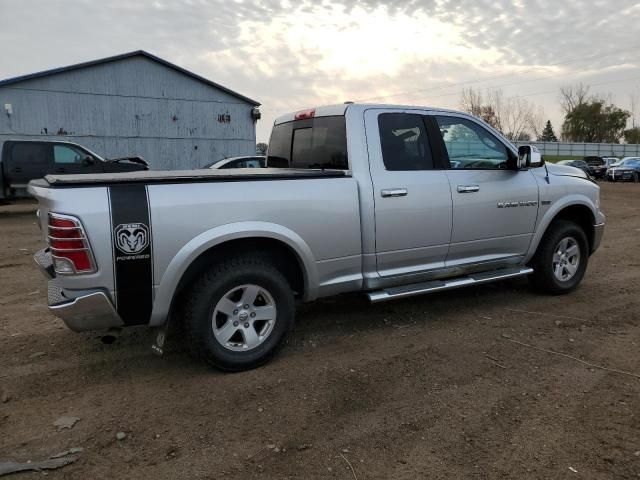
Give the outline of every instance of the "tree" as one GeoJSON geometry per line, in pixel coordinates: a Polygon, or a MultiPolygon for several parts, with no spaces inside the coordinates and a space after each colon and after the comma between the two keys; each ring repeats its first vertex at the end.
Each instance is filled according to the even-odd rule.
{"type": "Polygon", "coordinates": [[[590,87],[581,83],[571,86],[563,86],[560,90],[560,104],[565,114],[566,115],[575,109],[575,108],[584,103],[588,100],[590,87]]]}
{"type": "Polygon", "coordinates": [[[528,132],[522,132],[516,137],[511,139],[514,141],[525,142],[530,142],[532,137],[531,136],[528,132]]]}
{"type": "Polygon", "coordinates": [[[494,128],[501,131],[501,126],[497,115],[493,105],[483,104],[483,97],[479,90],[478,92],[471,87],[462,91],[461,106],[463,110],[481,119],[494,128]]]}
{"type": "Polygon", "coordinates": [[[627,111],[619,108],[612,104],[607,104],[604,99],[592,97],[586,100],[584,99],[567,113],[562,128],[562,136],[565,141],[576,142],[601,143],[618,143],[623,136],[627,121],[631,114],[627,111]]]}
{"type": "Polygon", "coordinates": [[[640,144],[640,127],[633,127],[629,129],[624,131],[624,138],[626,143],[631,144],[640,144]]]}
{"type": "Polygon", "coordinates": [[[484,97],[481,92],[470,87],[462,91],[461,105],[462,109],[480,118],[512,140],[520,138],[530,138],[530,130],[535,132],[538,119],[533,105],[525,100],[517,97],[505,97],[502,90],[488,90],[484,97]]]}
{"type": "Polygon", "coordinates": [[[267,150],[268,148],[268,144],[266,143],[261,142],[256,144],[256,153],[260,155],[266,155],[267,150]]]}
{"type": "Polygon", "coordinates": [[[537,140],[543,142],[559,142],[555,134],[550,120],[547,120],[546,124],[540,135],[538,136],[537,140]]]}

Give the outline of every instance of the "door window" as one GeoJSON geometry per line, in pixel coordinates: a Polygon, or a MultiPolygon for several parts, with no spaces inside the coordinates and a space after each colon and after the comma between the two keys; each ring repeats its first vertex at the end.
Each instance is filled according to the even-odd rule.
{"type": "Polygon", "coordinates": [[[48,145],[36,143],[18,143],[13,146],[12,153],[12,163],[13,167],[25,168],[30,166],[35,167],[43,167],[49,165],[48,145]]]}
{"type": "Polygon", "coordinates": [[[227,169],[242,168],[244,167],[243,162],[244,164],[243,160],[239,159],[229,162],[221,167],[221,169],[227,169]]]}
{"type": "Polygon", "coordinates": [[[83,152],[74,148],[64,145],[54,145],[53,149],[54,155],[54,162],[57,164],[82,164],[83,160],[88,156],[83,152]]]}
{"type": "Polygon", "coordinates": [[[378,123],[383,161],[387,171],[408,171],[433,169],[433,160],[422,115],[399,113],[385,113],[378,116],[378,123]]]}
{"type": "Polygon", "coordinates": [[[455,169],[507,169],[508,152],[506,146],[486,129],[471,120],[457,117],[439,116],[436,119],[449,156],[450,168],[455,169]]]}

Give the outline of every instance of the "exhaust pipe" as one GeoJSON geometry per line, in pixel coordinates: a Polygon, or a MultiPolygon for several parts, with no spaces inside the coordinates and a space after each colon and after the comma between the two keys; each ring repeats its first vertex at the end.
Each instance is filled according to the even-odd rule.
{"type": "Polygon", "coordinates": [[[122,328],[117,328],[113,327],[115,328],[110,328],[101,338],[102,343],[107,344],[109,345],[114,343],[120,336],[122,328]]]}

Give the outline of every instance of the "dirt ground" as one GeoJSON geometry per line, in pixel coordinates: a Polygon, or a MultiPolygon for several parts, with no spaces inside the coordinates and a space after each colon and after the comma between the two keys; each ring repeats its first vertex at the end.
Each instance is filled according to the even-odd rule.
{"type": "MultiPolygon", "coordinates": [[[[384,479],[494,479],[498,478],[619,479],[640,477],[640,208],[640,185],[603,184],[602,201],[608,224],[602,248],[593,256],[583,285],[573,294],[562,297],[539,296],[529,290],[526,279],[375,305],[358,296],[345,296],[302,306],[291,342],[269,366],[239,374],[222,374],[194,361],[176,339],[164,359],[152,355],[146,330],[130,330],[114,345],[103,345],[96,334],[75,335],[47,311],[45,280],[32,264],[31,254],[43,244],[31,214],[0,214],[0,461],[40,460],[72,447],[83,447],[78,462],[48,473],[49,478],[87,479],[91,478],[384,479]],[[513,340],[576,357],[590,363],[632,373],[636,376],[594,368],[574,360],[521,345],[513,340]],[[52,422],[64,415],[80,417],[74,428],[57,431],[52,422]],[[116,440],[116,433],[126,432],[126,439],[116,440]]],[[[43,473],[21,473],[21,478],[39,478],[43,473]]]]}

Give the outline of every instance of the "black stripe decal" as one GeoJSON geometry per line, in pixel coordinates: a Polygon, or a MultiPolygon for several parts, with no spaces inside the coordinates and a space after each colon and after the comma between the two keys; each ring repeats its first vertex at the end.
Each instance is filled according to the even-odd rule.
{"type": "Polygon", "coordinates": [[[109,193],[114,261],[114,275],[117,311],[126,325],[147,324],[150,318],[153,300],[153,279],[152,236],[148,198],[145,185],[135,184],[109,186],[109,193]]]}

